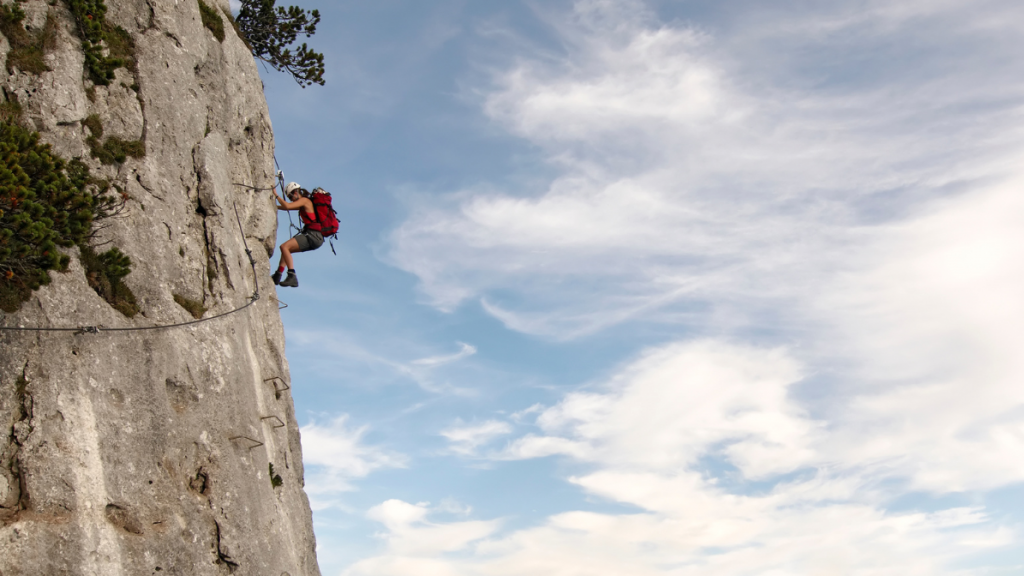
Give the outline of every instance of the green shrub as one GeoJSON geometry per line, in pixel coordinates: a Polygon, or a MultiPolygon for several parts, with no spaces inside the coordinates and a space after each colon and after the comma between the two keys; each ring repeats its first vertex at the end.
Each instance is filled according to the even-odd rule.
{"type": "Polygon", "coordinates": [[[97,85],[108,85],[114,78],[114,71],[121,67],[126,67],[135,72],[134,45],[129,33],[121,28],[109,25],[105,20],[106,8],[103,0],[66,0],[76,23],[85,57],[85,68],[90,79],[97,85]],[[104,43],[109,54],[104,55],[104,43]]]}
{"type": "Polygon", "coordinates": [[[89,245],[81,244],[79,248],[81,261],[86,272],[86,277],[89,284],[95,291],[117,310],[129,318],[134,316],[140,311],[134,295],[128,287],[121,281],[130,271],[131,262],[128,256],[115,247],[105,252],[98,254],[89,245]]]}
{"type": "Polygon", "coordinates": [[[15,95],[10,93],[8,101],[0,103],[0,123],[15,124],[20,124],[22,116],[22,108],[15,95]]]}
{"type": "Polygon", "coordinates": [[[0,310],[7,312],[14,312],[20,308],[21,304],[31,296],[31,289],[22,283],[0,279],[0,310]]]}
{"type": "MultiPolygon", "coordinates": [[[[32,291],[50,282],[49,270],[67,270],[70,258],[59,249],[85,244],[91,239],[96,222],[116,214],[124,206],[124,198],[107,194],[110,185],[90,176],[87,166],[77,160],[67,162],[52,153],[50,146],[39,142],[39,134],[10,123],[0,123],[0,310],[14,313],[30,296],[32,291]]],[[[116,265],[115,274],[127,274],[128,261],[110,260],[116,265]]]]}
{"type": "Polygon", "coordinates": [[[86,138],[86,143],[90,149],[91,156],[105,164],[124,163],[128,157],[141,158],[145,156],[145,145],[141,140],[127,141],[117,137],[110,137],[101,143],[100,139],[103,134],[102,122],[97,114],[92,114],[81,122],[89,131],[91,135],[86,138]]]}
{"type": "Polygon", "coordinates": [[[7,55],[7,71],[12,74],[15,69],[34,74],[39,74],[50,70],[44,59],[46,52],[54,48],[58,27],[57,20],[53,13],[48,13],[44,29],[36,34],[29,33],[22,24],[25,17],[24,11],[16,4],[0,5],[0,32],[7,38],[11,48],[7,55]]]}
{"type": "Polygon", "coordinates": [[[223,19],[220,14],[220,11],[208,5],[202,0],[198,0],[201,18],[203,25],[210,30],[219,42],[223,42],[225,38],[225,32],[223,19]]]}
{"type": "Polygon", "coordinates": [[[87,139],[93,157],[99,159],[102,163],[107,164],[122,163],[126,161],[127,157],[140,158],[145,157],[145,147],[143,142],[139,140],[127,141],[117,137],[108,137],[101,145],[94,139],[87,139]]]}
{"type": "Polygon", "coordinates": [[[0,123],[0,281],[3,285],[2,309],[9,312],[16,310],[31,291],[50,281],[47,270],[66,270],[70,258],[59,251],[57,247],[70,247],[82,241],[88,236],[93,217],[93,198],[65,174],[65,162],[51,153],[49,145],[39,144],[38,135],[13,124],[0,123]]]}
{"type": "Polygon", "coordinates": [[[98,114],[91,114],[82,121],[82,125],[90,131],[91,136],[98,138],[102,137],[103,133],[103,128],[102,123],[98,114]]]}
{"type": "Polygon", "coordinates": [[[193,300],[174,292],[173,297],[174,301],[191,314],[196,319],[201,319],[207,310],[200,301],[193,300]]]}

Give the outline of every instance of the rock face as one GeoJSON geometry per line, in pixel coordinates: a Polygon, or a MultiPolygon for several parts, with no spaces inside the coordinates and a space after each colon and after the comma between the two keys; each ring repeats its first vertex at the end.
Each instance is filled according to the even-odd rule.
{"type": "MultiPolygon", "coordinates": [[[[110,86],[94,86],[83,71],[84,54],[66,1],[28,0],[21,3],[29,30],[42,30],[49,14],[59,24],[44,59],[51,71],[31,75],[14,68],[1,82],[5,99],[21,102],[24,125],[32,125],[61,157],[78,157],[128,195],[127,208],[101,231],[96,243],[109,242],[130,256],[134,266],[125,280],[143,311],[129,320],[90,288],[74,248],[70,271],[58,274],[15,314],[0,314],[0,326],[45,327],[99,326],[99,332],[0,332],[0,576],[176,574],[180,575],[247,574],[266,576],[318,576],[310,511],[304,488],[298,428],[294,417],[282,326],[267,264],[277,223],[270,193],[247,190],[232,183],[266,186],[274,181],[273,142],[268,111],[253,58],[226,20],[222,43],[202,23],[198,0],[106,0],[108,22],[126,29],[134,40],[137,68],[119,68],[110,86]],[[144,142],[146,156],[106,165],[91,157],[85,120],[94,113],[103,122],[103,136],[144,142]],[[187,327],[150,328],[194,320],[174,295],[202,303],[207,318],[242,308],[231,314],[187,327]],[[255,275],[246,254],[246,242],[255,256],[255,275]]],[[[9,42],[0,39],[0,77],[4,74],[9,42]]],[[[204,0],[217,10],[228,10],[227,0],[204,0]]]]}

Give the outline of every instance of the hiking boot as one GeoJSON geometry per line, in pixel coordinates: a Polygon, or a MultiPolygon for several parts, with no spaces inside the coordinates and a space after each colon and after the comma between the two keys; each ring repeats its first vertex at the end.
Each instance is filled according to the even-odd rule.
{"type": "Polygon", "coordinates": [[[287,287],[298,287],[299,285],[296,273],[289,272],[287,276],[284,280],[279,283],[280,286],[287,287]]]}
{"type": "Polygon", "coordinates": [[[272,280],[275,285],[279,285],[281,282],[281,271],[277,271],[270,276],[272,280]]]}

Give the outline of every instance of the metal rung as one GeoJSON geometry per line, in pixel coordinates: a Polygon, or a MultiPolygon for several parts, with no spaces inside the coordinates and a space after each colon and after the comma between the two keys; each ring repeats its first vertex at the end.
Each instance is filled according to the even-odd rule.
{"type": "Polygon", "coordinates": [[[278,424],[271,424],[272,428],[281,428],[287,426],[278,416],[274,415],[266,416],[261,418],[261,421],[268,420],[276,420],[278,424]]]}
{"type": "Polygon", "coordinates": [[[288,304],[276,298],[273,298],[275,302],[279,305],[279,310],[281,310],[288,307],[288,304]]]}
{"type": "Polygon", "coordinates": [[[244,435],[238,436],[229,438],[229,441],[241,440],[245,440],[254,444],[248,447],[250,451],[254,448],[265,445],[260,441],[244,435]]]}
{"type": "Polygon", "coordinates": [[[262,381],[265,383],[269,382],[273,382],[274,387],[275,391],[275,395],[276,399],[281,399],[281,392],[285,391],[290,389],[290,386],[280,377],[276,376],[271,378],[265,379],[262,381]],[[277,382],[280,382],[281,386],[279,387],[277,382]]]}

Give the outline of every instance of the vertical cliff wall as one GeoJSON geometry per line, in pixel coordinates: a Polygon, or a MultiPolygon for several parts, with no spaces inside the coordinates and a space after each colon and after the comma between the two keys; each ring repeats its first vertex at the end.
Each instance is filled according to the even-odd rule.
{"type": "MultiPolygon", "coordinates": [[[[28,32],[49,34],[43,59],[49,71],[30,73],[10,64],[11,41],[0,39],[0,78],[5,102],[20,102],[22,124],[32,128],[64,158],[81,158],[97,177],[107,179],[128,198],[124,212],[105,223],[94,243],[120,247],[134,263],[126,280],[142,312],[128,319],[91,288],[74,247],[68,272],[51,272],[53,283],[40,289],[15,313],[0,315],[0,326],[45,327],[99,326],[99,333],[0,331],[0,575],[32,575],[248,574],[266,576],[318,575],[309,507],[304,491],[299,435],[293,412],[282,327],[267,265],[277,220],[269,192],[254,192],[232,184],[266,185],[274,180],[273,141],[268,111],[253,58],[226,20],[223,42],[203,25],[198,0],[107,0],[107,22],[130,33],[137,65],[118,68],[110,85],[95,85],[85,70],[81,35],[66,1],[28,0],[20,3],[28,32]],[[91,153],[89,118],[102,123],[101,145],[112,137],[144,143],[145,155],[104,164],[91,153]],[[174,295],[203,304],[205,319],[249,304],[259,279],[259,297],[251,306],[208,322],[176,328],[149,328],[194,320],[174,295]],[[246,241],[256,257],[256,277],[245,254],[246,241]]],[[[213,9],[228,10],[227,0],[205,0],[213,9]]]]}

